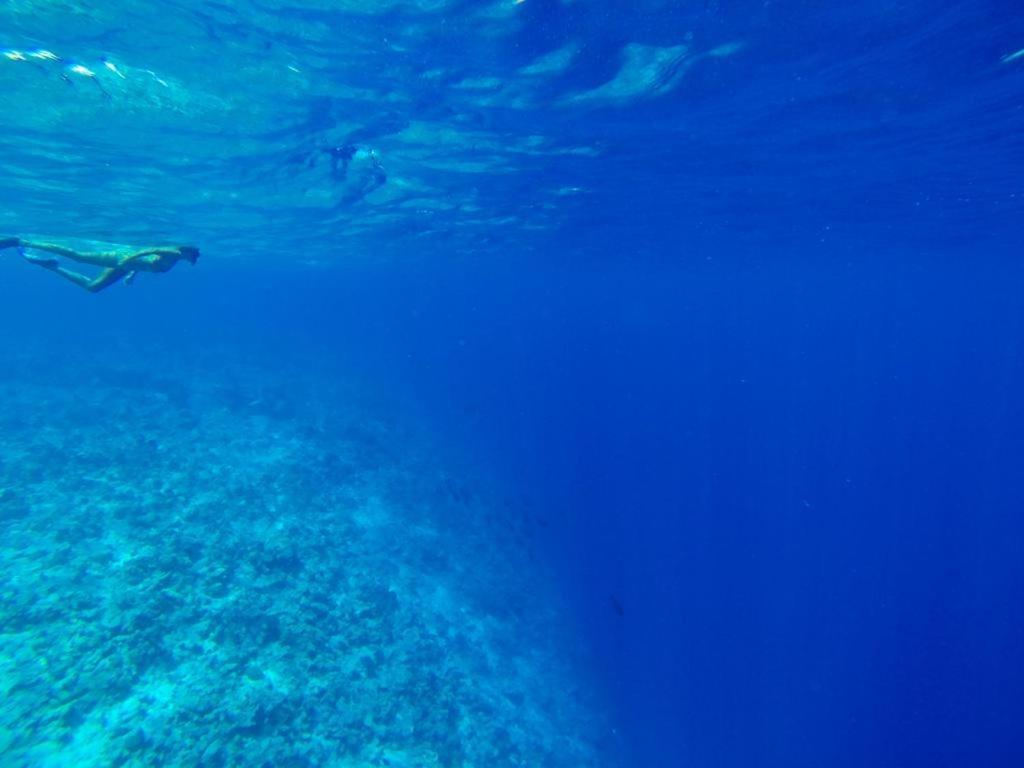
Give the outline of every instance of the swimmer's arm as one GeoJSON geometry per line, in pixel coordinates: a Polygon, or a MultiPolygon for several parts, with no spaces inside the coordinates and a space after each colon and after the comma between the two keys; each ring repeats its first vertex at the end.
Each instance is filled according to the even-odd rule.
{"type": "Polygon", "coordinates": [[[165,248],[150,248],[122,257],[119,262],[119,268],[129,268],[134,264],[141,262],[151,262],[150,257],[175,256],[179,255],[177,250],[165,248]]]}

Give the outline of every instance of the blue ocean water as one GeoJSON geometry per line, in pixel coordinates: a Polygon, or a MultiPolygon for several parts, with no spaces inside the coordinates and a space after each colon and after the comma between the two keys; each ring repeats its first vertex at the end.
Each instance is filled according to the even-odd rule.
{"type": "Polygon", "coordinates": [[[0,7],[0,236],[121,254],[157,245],[196,244],[200,261],[91,294],[26,260],[48,254],[24,245],[0,255],[0,765],[591,766],[1015,766],[1024,763],[1024,398],[1024,188],[1024,17],[1014,3],[517,0],[322,0],[136,3],[13,0],[0,7]]]}

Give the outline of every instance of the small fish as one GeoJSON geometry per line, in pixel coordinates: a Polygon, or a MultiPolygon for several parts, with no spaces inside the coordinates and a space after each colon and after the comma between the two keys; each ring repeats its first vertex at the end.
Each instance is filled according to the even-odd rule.
{"type": "Polygon", "coordinates": [[[1024,48],[1010,54],[1005,55],[1000,59],[1004,63],[1008,63],[1024,57],[1024,48]]]}
{"type": "Polygon", "coordinates": [[[623,617],[625,613],[624,607],[622,603],[616,595],[612,594],[610,597],[610,604],[613,610],[618,616],[623,617]]]}

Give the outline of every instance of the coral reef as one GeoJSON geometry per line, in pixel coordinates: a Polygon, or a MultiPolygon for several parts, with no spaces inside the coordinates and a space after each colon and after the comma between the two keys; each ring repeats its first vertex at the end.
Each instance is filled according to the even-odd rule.
{"type": "Polygon", "coordinates": [[[439,766],[601,766],[610,764],[600,745],[607,732],[549,585],[527,567],[526,537],[484,485],[443,465],[431,444],[328,375],[260,368],[222,351],[205,361],[134,357],[131,364],[75,358],[6,357],[0,384],[0,764],[43,766],[439,766]]]}

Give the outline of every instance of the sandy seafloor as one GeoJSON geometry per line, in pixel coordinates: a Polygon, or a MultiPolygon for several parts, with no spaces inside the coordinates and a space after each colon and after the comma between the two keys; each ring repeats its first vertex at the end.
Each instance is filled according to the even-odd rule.
{"type": "Polygon", "coordinates": [[[105,350],[97,360],[86,347],[55,350],[20,347],[0,354],[0,766],[479,766],[610,766],[609,726],[584,673],[567,619],[531,552],[530,516],[466,471],[447,466],[432,437],[335,372],[312,372],[293,364],[269,364],[224,347],[184,356],[163,350],[105,350]]]}

